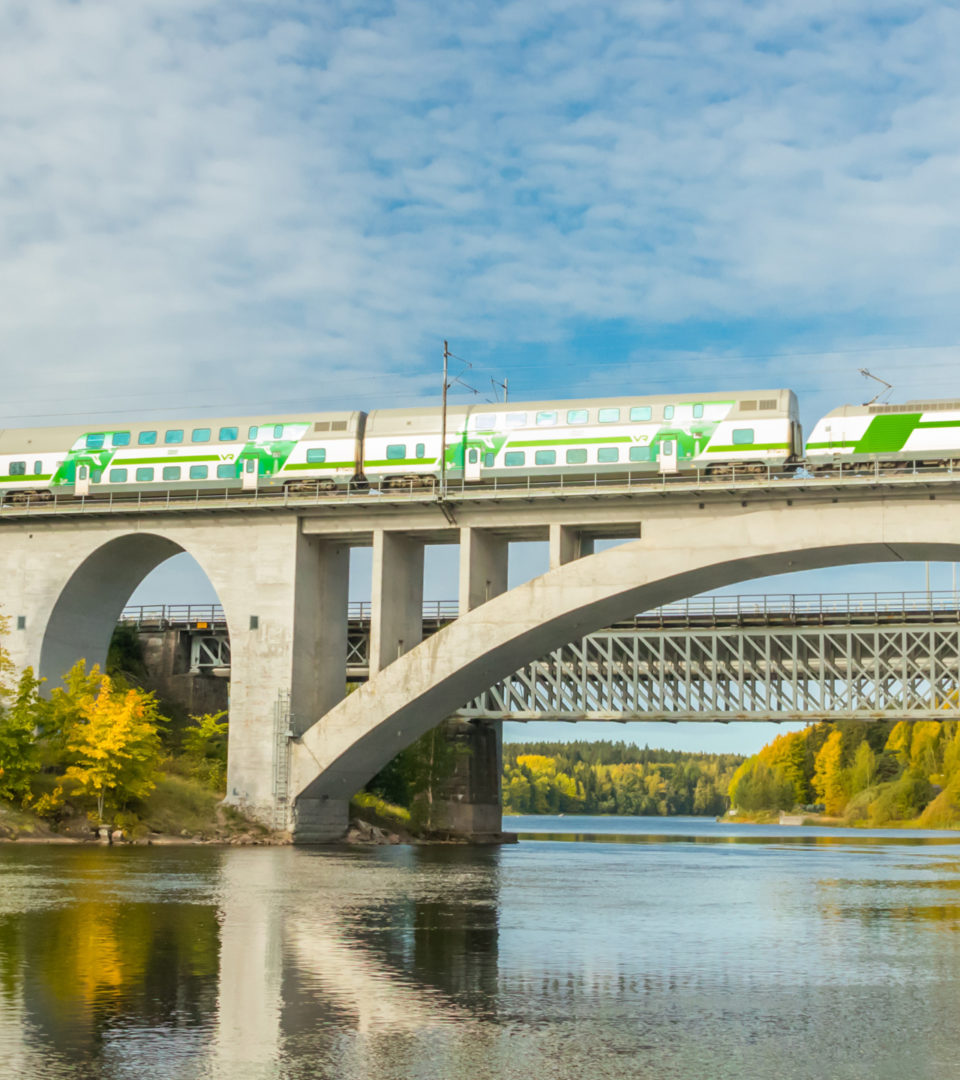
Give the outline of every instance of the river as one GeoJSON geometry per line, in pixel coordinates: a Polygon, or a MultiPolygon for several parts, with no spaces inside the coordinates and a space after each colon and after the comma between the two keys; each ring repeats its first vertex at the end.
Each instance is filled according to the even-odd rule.
{"type": "Polygon", "coordinates": [[[0,1076],[40,1078],[435,1080],[600,1080],[633,1077],[655,1080],[765,1080],[940,1079],[960,1072],[960,834],[722,825],[705,819],[565,818],[505,818],[522,840],[499,850],[449,846],[334,849],[0,845],[0,1076]]]}

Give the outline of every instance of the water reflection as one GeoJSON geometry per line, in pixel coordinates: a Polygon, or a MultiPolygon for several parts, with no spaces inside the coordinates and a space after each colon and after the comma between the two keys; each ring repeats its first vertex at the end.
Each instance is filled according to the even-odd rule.
{"type": "Polygon", "coordinates": [[[960,860],[949,845],[863,843],[861,836],[818,836],[800,845],[751,835],[679,839],[674,834],[644,837],[642,844],[534,841],[503,850],[401,847],[369,850],[0,848],[0,1073],[44,1077],[350,1078],[623,1077],[840,1077],[949,1075],[958,1050],[951,1020],[960,1006],[960,860]]]}

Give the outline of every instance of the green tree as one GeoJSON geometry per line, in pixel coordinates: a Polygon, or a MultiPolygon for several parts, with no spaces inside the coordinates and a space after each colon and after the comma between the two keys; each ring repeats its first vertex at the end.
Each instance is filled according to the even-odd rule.
{"type": "Polygon", "coordinates": [[[864,740],[859,744],[850,773],[850,793],[854,795],[871,787],[875,781],[877,769],[876,757],[868,741],[864,740]]]}
{"type": "Polygon", "coordinates": [[[39,689],[43,681],[34,676],[32,669],[27,668],[20,677],[12,702],[0,710],[0,799],[19,800],[24,807],[32,801],[31,783],[40,768],[41,760],[38,731],[42,729],[46,704],[39,696],[39,689]]]}
{"type": "Polygon", "coordinates": [[[191,773],[214,790],[221,790],[226,780],[228,721],[224,719],[226,712],[222,711],[217,713],[191,717],[193,724],[185,729],[182,737],[183,751],[191,773]]]}

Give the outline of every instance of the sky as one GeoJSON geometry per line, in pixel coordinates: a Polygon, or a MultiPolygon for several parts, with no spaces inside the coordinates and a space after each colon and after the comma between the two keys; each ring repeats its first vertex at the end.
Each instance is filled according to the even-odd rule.
{"type": "MultiPolygon", "coordinates": [[[[834,406],[872,396],[862,366],[894,383],[894,398],[960,396],[960,337],[957,186],[960,173],[960,10],[953,4],[852,0],[781,2],[614,0],[602,5],[567,0],[352,2],[173,0],[7,0],[0,8],[0,427],[437,403],[443,338],[464,361],[462,399],[483,400],[506,378],[512,399],[789,386],[799,393],[805,427],[834,406]]],[[[804,591],[922,587],[922,567],[858,568],[786,584],[804,591]]],[[[200,600],[203,586],[180,559],[145,584],[138,599],[200,600]]],[[[446,595],[448,575],[428,574],[428,592],[446,595]]],[[[538,556],[517,557],[516,574],[530,574],[538,556]]],[[[767,582],[740,591],[785,590],[785,582],[767,582]]]]}

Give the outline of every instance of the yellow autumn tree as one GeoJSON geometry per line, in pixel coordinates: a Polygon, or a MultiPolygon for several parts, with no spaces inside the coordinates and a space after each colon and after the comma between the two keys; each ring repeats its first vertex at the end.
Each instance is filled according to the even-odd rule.
{"type": "Polygon", "coordinates": [[[73,794],[95,798],[98,822],[103,823],[105,807],[120,808],[131,799],[142,798],[155,788],[161,751],[159,726],[162,721],[154,697],[142,690],[117,688],[110,676],[99,675],[99,689],[93,697],[84,693],[65,735],[65,746],[71,761],[64,774],[63,781],[73,794]]]}
{"type": "Polygon", "coordinates": [[[11,691],[15,672],[15,668],[6,649],[3,644],[3,640],[9,632],[9,620],[6,616],[0,615],[0,707],[2,707],[5,699],[11,691]]]}
{"type": "Polygon", "coordinates": [[[812,782],[814,789],[822,802],[828,815],[835,816],[842,814],[849,796],[849,775],[843,767],[842,742],[842,733],[838,730],[834,730],[824,743],[815,759],[815,770],[812,782]]]}

